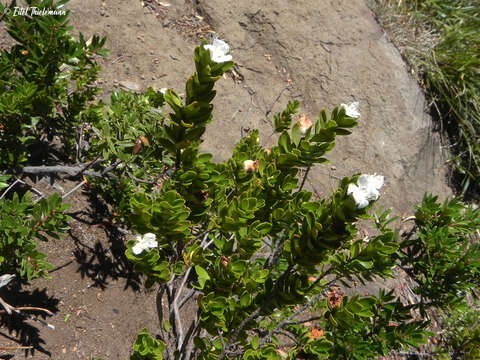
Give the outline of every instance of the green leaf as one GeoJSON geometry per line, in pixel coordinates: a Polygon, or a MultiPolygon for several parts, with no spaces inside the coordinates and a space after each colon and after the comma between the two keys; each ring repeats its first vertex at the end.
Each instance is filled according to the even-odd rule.
{"type": "Polygon", "coordinates": [[[203,289],[205,285],[206,281],[210,280],[210,277],[206,270],[202,267],[198,265],[196,265],[195,268],[195,270],[198,276],[199,289],[203,289]]]}
{"type": "Polygon", "coordinates": [[[254,335],[251,339],[251,344],[253,349],[255,350],[259,348],[260,340],[258,336],[259,335],[254,335]]]}
{"type": "Polygon", "coordinates": [[[163,325],[164,330],[167,332],[169,332],[171,329],[171,325],[169,320],[164,320],[163,325]]]}

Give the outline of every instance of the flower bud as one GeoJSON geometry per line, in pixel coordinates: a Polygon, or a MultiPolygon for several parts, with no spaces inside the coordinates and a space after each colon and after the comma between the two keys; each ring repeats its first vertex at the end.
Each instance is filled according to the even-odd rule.
{"type": "Polygon", "coordinates": [[[335,308],[339,307],[341,305],[344,295],[344,293],[338,287],[334,287],[331,291],[328,292],[328,301],[331,306],[335,308]]]}
{"type": "Polygon", "coordinates": [[[297,124],[302,134],[305,134],[308,129],[312,127],[313,123],[306,115],[302,114],[299,118],[297,122],[297,124]]]}
{"type": "Polygon", "coordinates": [[[245,160],[243,164],[245,172],[253,172],[258,170],[259,166],[259,161],[257,160],[245,160]]]}
{"type": "Polygon", "coordinates": [[[230,259],[230,257],[222,256],[220,260],[220,263],[225,270],[228,266],[230,259]]]}
{"type": "Polygon", "coordinates": [[[308,337],[311,339],[316,340],[324,336],[324,332],[323,330],[319,328],[313,327],[308,334],[308,337]]]}

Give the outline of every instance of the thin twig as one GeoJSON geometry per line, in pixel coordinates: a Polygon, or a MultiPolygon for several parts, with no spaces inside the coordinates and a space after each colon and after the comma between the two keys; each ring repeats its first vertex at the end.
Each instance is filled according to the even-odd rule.
{"type": "Polygon", "coordinates": [[[148,185],[152,185],[156,183],[156,181],[151,181],[145,180],[138,178],[127,172],[127,175],[134,181],[138,183],[146,184],[148,185]]]}
{"type": "Polygon", "coordinates": [[[58,173],[62,173],[67,174],[71,176],[78,176],[82,174],[95,177],[103,177],[107,173],[111,171],[117,167],[121,163],[120,159],[100,172],[86,171],[88,169],[97,164],[104,161],[103,159],[97,159],[87,163],[71,166],[58,165],[48,166],[30,166],[20,167],[12,170],[13,173],[28,174],[39,174],[58,173]]]}
{"type": "MultiPolygon", "coordinates": [[[[187,350],[187,351],[186,355],[184,359],[186,360],[195,359],[198,348],[199,347],[195,347],[193,341],[191,341],[187,350]],[[193,350],[193,354],[192,352],[193,350]]],[[[206,330],[201,328],[199,325],[196,330],[197,336],[201,337],[205,335],[206,334],[206,330]]]]}
{"type": "Polygon", "coordinates": [[[323,319],[323,316],[314,316],[316,317],[312,317],[302,320],[289,321],[284,324],[285,327],[285,325],[289,325],[293,324],[296,325],[305,323],[321,319],[323,319]]]}
{"type": "Polygon", "coordinates": [[[283,330],[277,330],[272,333],[276,334],[280,334],[296,342],[297,340],[290,332],[283,330]]]}
{"type": "Polygon", "coordinates": [[[27,349],[31,349],[34,347],[32,346],[0,346],[0,350],[4,351],[21,350],[27,349]]]}
{"type": "Polygon", "coordinates": [[[0,297],[0,305],[2,305],[2,306],[9,315],[13,312],[20,313],[20,311],[15,309],[16,308],[9,304],[0,297]]]}
{"type": "Polygon", "coordinates": [[[277,261],[280,256],[280,249],[284,247],[283,246],[287,240],[287,236],[285,236],[285,237],[281,239],[276,243],[272,252],[267,260],[265,264],[265,269],[270,269],[275,265],[277,261]]]}
{"type": "Polygon", "coordinates": [[[193,238],[188,242],[185,244],[184,248],[187,248],[189,246],[201,237],[203,236],[207,236],[208,238],[208,234],[211,233],[212,230],[207,230],[199,234],[193,238]]]}
{"type": "Polygon", "coordinates": [[[223,337],[222,331],[219,328],[218,331],[219,336],[222,346],[222,348],[225,348],[226,345],[223,337]]]}
{"type": "Polygon", "coordinates": [[[59,173],[65,173],[71,176],[77,176],[82,174],[82,173],[86,175],[99,177],[101,176],[99,173],[87,171],[84,171],[84,166],[66,166],[57,165],[53,166],[26,166],[22,168],[18,168],[14,170],[15,173],[32,174],[36,174],[59,173]]]}
{"type": "MultiPolygon", "coordinates": [[[[17,312],[22,311],[39,311],[44,312],[48,315],[51,316],[55,315],[49,310],[44,308],[27,306],[22,306],[24,307],[12,307],[12,310],[17,312]]],[[[8,311],[5,310],[0,310],[0,313],[4,313],[8,311]]]]}
{"type": "Polygon", "coordinates": [[[283,88],[267,110],[265,114],[265,119],[270,114],[273,109],[274,105],[277,103],[284,91],[290,88],[290,85],[288,85],[283,88]]]}
{"type": "Polygon", "coordinates": [[[298,192],[302,191],[302,190],[304,186],[308,175],[311,168],[311,166],[309,165],[306,170],[302,180],[302,182],[298,190],[296,191],[298,192]]]}
{"type": "Polygon", "coordinates": [[[84,179],[84,180],[77,185],[72,189],[63,195],[62,194],[62,199],[64,199],[69,196],[69,195],[73,193],[85,185],[88,181],[84,179]]]}
{"type": "MultiPolygon", "coordinates": [[[[315,286],[326,276],[330,274],[333,269],[333,267],[330,267],[330,268],[317,277],[310,286],[307,291],[308,292],[312,290],[314,286],[315,286]]],[[[334,280],[330,281],[332,282],[336,281],[334,280]]],[[[329,286],[330,283],[326,285],[327,286],[329,286]]],[[[323,266],[322,269],[323,271],[323,266]]]]}
{"type": "Polygon", "coordinates": [[[19,179],[16,179],[11,185],[6,188],[8,189],[5,189],[0,197],[0,200],[5,197],[8,192],[18,183],[21,182],[19,179]]]}

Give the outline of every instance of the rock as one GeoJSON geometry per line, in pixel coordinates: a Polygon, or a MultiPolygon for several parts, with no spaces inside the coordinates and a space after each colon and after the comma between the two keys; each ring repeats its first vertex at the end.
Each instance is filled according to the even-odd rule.
{"type": "Polygon", "coordinates": [[[129,90],[138,92],[142,90],[142,86],[137,83],[130,81],[120,81],[119,84],[122,87],[129,90]]]}

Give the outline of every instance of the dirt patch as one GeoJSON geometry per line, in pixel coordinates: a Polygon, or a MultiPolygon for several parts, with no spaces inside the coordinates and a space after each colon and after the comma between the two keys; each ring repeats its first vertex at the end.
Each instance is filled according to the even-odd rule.
{"type": "MultiPolygon", "coordinates": [[[[351,136],[338,139],[337,146],[329,156],[333,164],[312,169],[306,185],[321,196],[327,196],[341,177],[358,173],[380,173],[386,175],[387,187],[378,205],[393,208],[396,214],[410,213],[425,191],[437,193],[442,198],[452,193],[445,184],[445,165],[438,134],[432,130],[430,118],[424,113],[424,96],[414,79],[410,77],[396,49],[389,43],[363,0],[305,1],[300,6],[286,0],[280,5],[260,0],[229,2],[219,0],[201,1],[174,0],[166,2],[121,0],[114,2],[99,2],[95,0],[72,0],[68,7],[73,10],[71,22],[76,32],[80,31],[88,37],[94,34],[107,36],[110,56],[99,61],[103,69],[99,85],[105,89],[103,99],[107,100],[111,92],[128,82],[141,89],[170,87],[182,94],[185,80],[193,71],[193,51],[200,38],[215,32],[231,44],[236,65],[230,76],[218,82],[214,118],[215,123],[208,127],[203,149],[214,154],[216,160],[226,160],[245,128],[260,128],[263,145],[270,146],[275,142],[271,120],[273,113],[281,111],[289,99],[302,101],[302,111],[314,118],[323,107],[329,110],[341,103],[360,100],[361,122],[351,136]]],[[[86,359],[97,357],[116,359],[128,358],[133,340],[141,328],[157,329],[154,293],[143,290],[142,279],[134,273],[123,255],[125,238],[129,236],[111,226],[108,211],[89,199],[87,194],[76,193],[70,200],[73,219],[68,237],[42,245],[56,268],[50,280],[36,280],[13,299],[6,297],[15,305],[28,304],[47,307],[55,312],[55,317],[44,320],[56,327],[55,331],[38,322],[29,321],[26,327],[5,319],[0,332],[3,336],[2,344],[10,345],[20,341],[34,346],[34,351],[10,353],[20,357],[33,353],[35,358],[86,359]]],[[[74,183],[59,184],[68,192],[74,183]]],[[[7,38],[3,32],[0,37],[3,47],[7,38]]]]}

